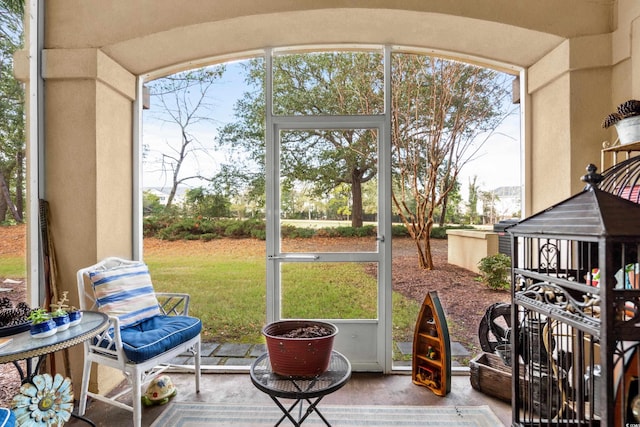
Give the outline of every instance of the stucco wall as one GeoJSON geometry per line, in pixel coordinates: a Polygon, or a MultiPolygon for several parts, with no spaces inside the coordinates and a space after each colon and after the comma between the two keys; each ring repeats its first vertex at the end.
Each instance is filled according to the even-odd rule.
{"type": "Polygon", "coordinates": [[[530,155],[525,161],[531,175],[526,185],[532,188],[531,200],[525,214],[530,215],[560,201],[581,190],[584,186],[580,179],[589,163],[600,166],[602,142],[610,138],[610,131],[601,128],[602,119],[611,111],[608,102],[612,92],[611,69],[611,35],[590,36],[566,41],[529,68],[529,85],[527,89],[530,95],[531,133],[525,142],[529,145],[530,155]]]}
{"type": "MultiPolygon", "coordinates": [[[[135,78],[99,51],[94,49],[50,51],[46,53],[46,69],[45,119],[46,127],[44,197],[48,202],[51,214],[51,231],[55,247],[58,272],[57,284],[61,292],[68,289],[71,305],[79,306],[75,278],[76,271],[82,266],[89,265],[109,255],[131,257],[133,241],[132,231],[132,151],[133,97],[135,93],[135,78]]],[[[78,347],[69,351],[71,373],[74,383],[79,384],[82,372],[82,349],[78,347]]],[[[121,377],[102,371],[100,376],[94,376],[94,383],[108,389],[121,381],[121,377]]]]}
{"type": "MultiPolygon", "coordinates": [[[[45,156],[46,199],[50,202],[60,275],[59,286],[75,295],[74,271],[107,255],[130,255],[132,251],[132,123],[136,76],[149,73],[156,76],[214,61],[219,62],[270,47],[306,44],[361,43],[400,45],[515,71],[523,69],[527,78],[525,117],[531,121],[525,130],[527,205],[524,214],[530,214],[571,195],[580,187],[579,177],[588,161],[597,161],[601,142],[616,136],[599,128],[603,115],[625,99],[640,98],[640,1],[620,0],[615,3],[577,0],[474,0],[444,1],[338,0],[238,0],[231,2],[196,0],[187,3],[168,0],[50,0],[44,2],[45,156]]],[[[17,75],[27,81],[28,55],[16,55],[17,75]]],[[[30,278],[30,286],[38,281],[30,278]]]]}
{"type": "Polygon", "coordinates": [[[479,274],[478,263],[482,258],[493,255],[498,254],[499,238],[498,233],[489,231],[473,230],[447,230],[448,246],[448,262],[479,274]]]}

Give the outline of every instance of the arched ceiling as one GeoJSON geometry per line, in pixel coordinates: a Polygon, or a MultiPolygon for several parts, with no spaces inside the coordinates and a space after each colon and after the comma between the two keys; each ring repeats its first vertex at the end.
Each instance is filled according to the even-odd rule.
{"type": "Polygon", "coordinates": [[[268,47],[328,44],[385,44],[417,47],[485,61],[524,67],[531,65],[568,38],[612,32],[614,2],[609,0],[459,0],[455,2],[436,0],[395,1],[389,0],[237,0],[231,1],[191,0],[187,3],[168,0],[51,0],[46,3],[45,21],[56,25],[45,25],[45,49],[99,48],[133,74],[140,75],[160,70],[187,68],[211,58],[227,57],[268,47]]]}

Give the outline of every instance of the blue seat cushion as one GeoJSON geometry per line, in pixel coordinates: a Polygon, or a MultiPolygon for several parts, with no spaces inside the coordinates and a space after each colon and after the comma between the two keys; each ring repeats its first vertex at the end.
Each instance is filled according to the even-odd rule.
{"type": "Polygon", "coordinates": [[[147,319],[135,325],[121,329],[121,336],[123,344],[123,349],[128,359],[134,363],[141,363],[167,351],[195,337],[201,332],[202,326],[200,319],[187,316],[176,316],[158,315],[147,319]]]}

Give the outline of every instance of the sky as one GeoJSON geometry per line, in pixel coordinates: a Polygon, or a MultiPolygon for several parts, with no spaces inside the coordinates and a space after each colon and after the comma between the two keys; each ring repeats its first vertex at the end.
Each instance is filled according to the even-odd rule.
{"type": "Polygon", "coordinates": [[[504,186],[521,186],[521,153],[520,120],[519,114],[514,114],[503,123],[483,146],[477,157],[466,165],[462,170],[460,182],[464,188],[471,178],[477,176],[477,183],[481,189],[489,191],[504,186]]]}
{"type": "MultiPolygon", "coordinates": [[[[212,116],[216,118],[212,122],[192,127],[191,131],[202,144],[213,148],[212,142],[217,134],[215,130],[225,124],[234,120],[233,110],[236,100],[240,98],[246,89],[246,85],[240,72],[240,63],[229,63],[223,76],[210,91],[212,95],[212,116]]],[[[150,157],[167,149],[166,141],[170,138],[174,140],[180,137],[179,129],[175,126],[162,122],[154,117],[154,110],[162,107],[154,104],[152,99],[151,110],[145,111],[143,118],[143,144],[150,148],[150,157]]],[[[219,167],[220,162],[225,160],[221,154],[212,152],[216,150],[210,150],[209,155],[199,156],[197,163],[193,158],[186,162],[185,169],[195,172],[199,171],[203,175],[212,175],[211,170],[216,171],[219,167]]],[[[143,168],[143,187],[150,187],[171,188],[171,178],[159,171],[157,164],[144,163],[143,168]]],[[[207,187],[207,182],[194,180],[189,185],[195,187],[201,185],[207,187]]]]}
{"type": "MultiPolygon", "coordinates": [[[[503,186],[521,186],[521,155],[520,116],[516,113],[508,118],[487,141],[478,153],[475,159],[466,164],[460,175],[461,191],[464,201],[468,196],[468,186],[471,179],[477,175],[476,184],[484,191],[490,191],[503,186]]],[[[233,121],[233,109],[236,100],[240,98],[246,89],[241,72],[241,64],[237,62],[227,64],[227,70],[211,91],[213,108],[212,114],[216,119],[214,123],[192,128],[193,132],[202,143],[211,147],[216,129],[224,123],[233,121]]],[[[179,138],[179,133],[169,125],[156,120],[153,116],[160,106],[152,105],[150,110],[145,110],[143,125],[143,144],[149,148],[149,158],[167,148],[166,142],[168,138],[179,138]]],[[[158,172],[158,165],[146,162],[143,166],[143,187],[151,187],[170,188],[171,178],[158,172]]],[[[199,171],[205,175],[212,175],[211,171],[217,170],[224,155],[199,156],[198,162],[191,160],[184,167],[191,171],[199,171]]],[[[200,185],[207,187],[205,182],[192,181],[190,185],[194,187],[200,185]]]]}

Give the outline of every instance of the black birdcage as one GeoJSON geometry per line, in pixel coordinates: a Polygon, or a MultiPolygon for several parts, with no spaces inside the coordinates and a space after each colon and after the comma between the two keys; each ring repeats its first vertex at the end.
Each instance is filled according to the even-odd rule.
{"type": "Polygon", "coordinates": [[[640,257],[640,205],[597,187],[602,178],[591,164],[590,173],[584,177],[588,184],[585,190],[507,229],[510,234],[513,251],[512,264],[512,329],[511,334],[512,358],[513,426],[568,425],[622,426],[640,422],[640,401],[638,394],[640,335],[640,257]]]}
{"type": "Polygon", "coordinates": [[[598,187],[603,190],[632,201],[636,203],[640,203],[640,156],[630,158],[615,165],[603,172],[603,178],[598,187]]]}

